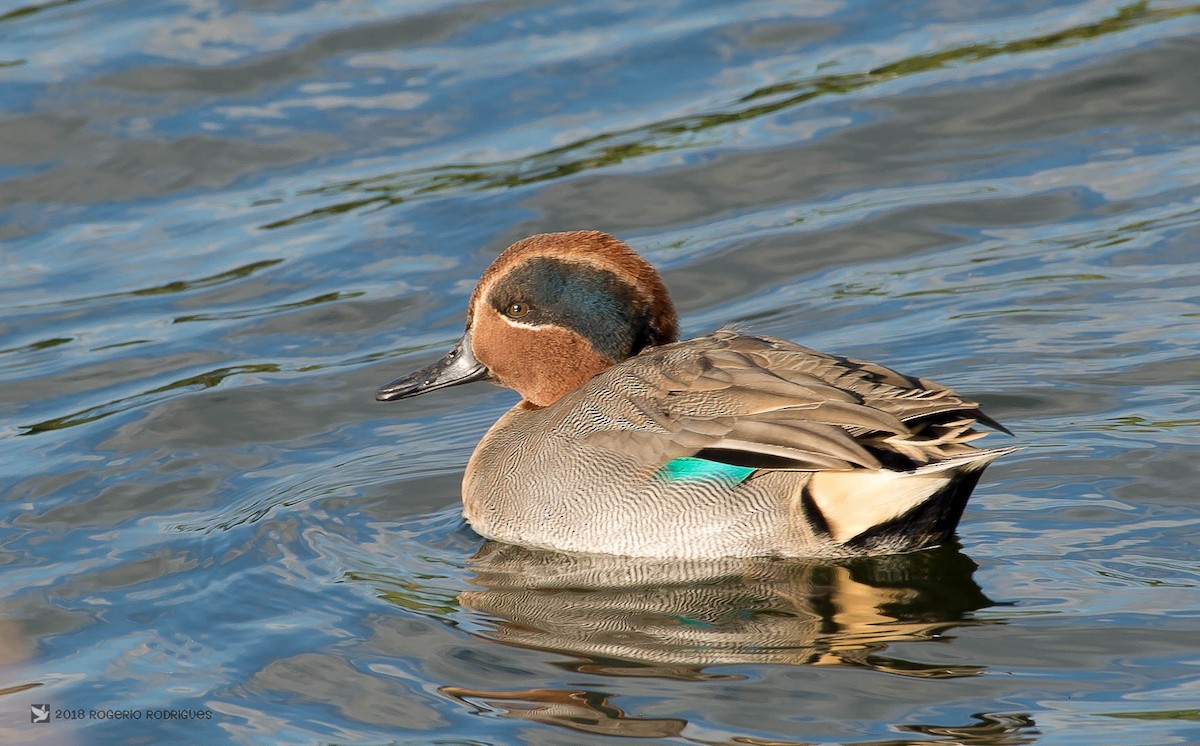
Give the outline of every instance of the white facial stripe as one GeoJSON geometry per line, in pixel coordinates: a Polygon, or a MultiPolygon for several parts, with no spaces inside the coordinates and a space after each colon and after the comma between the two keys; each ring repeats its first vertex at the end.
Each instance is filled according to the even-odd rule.
{"type": "Polygon", "coordinates": [[[579,336],[578,332],[569,328],[558,324],[548,323],[534,325],[497,313],[498,316],[511,327],[538,331],[554,329],[579,336]]]}
{"type": "MultiPolygon", "coordinates": [[[[522,322],[517,319],[512,318],[506,315],[497,313],[500,318],[509,325],[513,327],[532,330],[537,330],[553,326],[548,324],[544,325],[536,325],[522,322]]],[[[555,327],[559,329],[563,327],[555,327]]]]}

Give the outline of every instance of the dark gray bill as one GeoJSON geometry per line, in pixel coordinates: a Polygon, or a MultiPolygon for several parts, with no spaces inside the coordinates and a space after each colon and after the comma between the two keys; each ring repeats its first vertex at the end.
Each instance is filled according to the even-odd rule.
{"type": "Polygon", "coordinates": [[[434,363],[388,383],[380,388],[375,395],[378,401],[389,401],[412,397],[436,390],[460,384],[487,379],[490,375],[489,370],[475,359],[472,351],[469,331],[455,346],[440,359],[434,363]]]}

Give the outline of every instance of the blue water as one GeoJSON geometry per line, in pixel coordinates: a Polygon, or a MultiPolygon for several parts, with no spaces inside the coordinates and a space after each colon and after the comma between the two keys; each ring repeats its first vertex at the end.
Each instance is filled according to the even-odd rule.
{"type": "Polygon", "coordinates": [[[831,3],[377,2],[17,0],[0,8],[0,741],[7,743],[519,744],[680,743],[1198,744],[1200,739],[1200,119],[1200,6],[1183,3],[831,3]],[[434,359],[459,337],[473,281],[505,245],[534,232],[595,227],[621,236],[661,268],[691,335],[729,323],[929,377],[979,399],[1027,448],[992,465],[968,507],[954,548],[852,563],[625,564],[486,546],[458,518],[459,477],[476,441],[516,396],[482,383],[391,405],[372,401],[376,386],[434,359]],[[50,704],[51,723],[30,723],[30,704],[50,704]]]}

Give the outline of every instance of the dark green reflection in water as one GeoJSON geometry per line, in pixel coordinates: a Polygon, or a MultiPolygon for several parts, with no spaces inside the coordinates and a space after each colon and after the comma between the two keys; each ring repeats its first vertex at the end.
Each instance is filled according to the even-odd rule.
{"type": "Polygon", "coordinates": [[[245,278],[262,269],[282,263],[283,259],[271,259],[256,262],[213,275],[193,280],[179,280],[166,283],[162,285],[130,291],[128,295],[139,296],[147,296],[177,293],[197,289],[210,287],[245,278]]]}
{"type": "Polygon", "coordinates": [[[1155,721],[1166,720],[1176,720],[1200,722],[1200,709],[1184,709],[1182,710],[1172,710],[1118,713],[1101,713],[1101,716],[1115,718],[1155,721]]]}
{"type": "Polygon", "coordinates": [[[361,297],[365,293],[358,291],[351,292],[330,292],[299,301],[254,309],[241,309],[220,313],[207,313],[193,314],[176,317],[172,323],[180,323],[253,318],[333,302],[361,297]]]}
{"type": "Polygon", "coordinates": [[[81,2],[81,0],[54,0],[38,5],[30,5],[17,8],[6,12],[0,13],[0,22],[8,21],[26,17],[39,12],[50,10],[81,2]]]}
{"type": "Polygon", "coordinates": [[[142,393],[85,409],[65,416],[50,419],[24,427],[20,435],[29,435],[67,428],[95,421],[127,410],[134,407],[148,404],[167,398],[167,394],[173,394],[185,390],[195,390],[215,387],[228,378],[239,375],[258,373],[275,373],[280,371],[280,365],[271,363],[225,367],[188,377],[142,393]]]}
{"type": "MultiPolygon", "coordinates": [[[[22,436],[67,428],[95,421],[137,407],[160,401],[182,391],[215,387],[228,378],[240,375],[282,372],[281,366],[274,363],[261,363],[225,367],[181,379],[159,387],[23,427],[22,436]]],[[[98,298],[153,296],[180,293],[217,286],[247,278],[260,270],[282,263],[282,258],[256,262],[198,279],[173,281],[152,287],[75,300],[79,302],[98,298]]],[[[232,310],[224,313],[203,313],[180,316],[173,319],[173,323],[211,321],[259,317],[362,296],[362,291],[326,293],[303,300],[261,308],[232,310]]],[[[56,338],[9,350],[0,350],[0,354],[8,352],[47,348],[75,341],[70,338],[56,338]]],[[[105,346],[109,348],[143,343],[147,340],[132,340],[105,346]]],[[[321,366],[306,366],[307,371],[321,366]]]]}
{"type": "Polygon", "coordinates": [[[1108,418],[1102,423],[1094,425],[1094,429],[1099,430],[1148,433],[1165,430],[1200,428],[1200,418],[1191,418],[1172,420],[1152,420],[1135,415],[1108,418]]]}
{"type": "Polygon", "coordinates": [[[75,339],[68,337],[62,337],[43,340],[25,345],[4,349],[0,349],[0,354],[31,352],[32,351],[47,349],[72,342],[75,339]]]}
{"type": "MultiPolygon", "coordinates": [[[[255,262],[212,275],[190,280],[177,280],[146,288],[55,300],[54,307],[65,308],[101,300],[167,295],[215,287],[247,278],[262,270],[282,263],[284,259],[270,259],[255,262]]],[[[17,305],[12,308],[19,310],[30,307],[17,305]]]]}
{"type": "Polygon", "coordinates": [[[261,226],[267,230],[372,206],[380,208],[421,198],[425,195],[503,189],[548,181],[603,167],[615,165],[659,152],[711,146],[695,135],[730,124],[754,120],[827,95],[843,94],[897,78],[936,70],[958,63],[969,64],[994,57],[1066,47],[1097,37],[1189,15],[1200,14],[1200,5],[1152,10],[1145,1],[1121,7],[1111,18],[1029,38],[1003,43],[974,44],[930,54],[915,55],[866,72],[820,76],[763,87],[742,97],[737,103],[750,104],[761,99],[775,99],[733,110],[668,119],[650,125],[597,135],[522,158],[488,164],[458,164],[395,173],[335,184],[303,192],[307,194],[357,194],[361,196],[261,226]]]}

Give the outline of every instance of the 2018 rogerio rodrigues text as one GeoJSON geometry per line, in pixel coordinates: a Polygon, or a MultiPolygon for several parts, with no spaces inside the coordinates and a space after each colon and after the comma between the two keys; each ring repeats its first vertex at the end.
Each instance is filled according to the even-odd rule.
{"type": "Polygon", "coordinates": [[[211,709],[170,708],[121,709],[64,708],[53,708],[48,704],[31,704],[30,709],[31,722],[38,724],[48,723],[54,720],[74,721],[91,720],[135,720],[156,721],[179,720],[211,720],[214,714],[211,709]]]}

